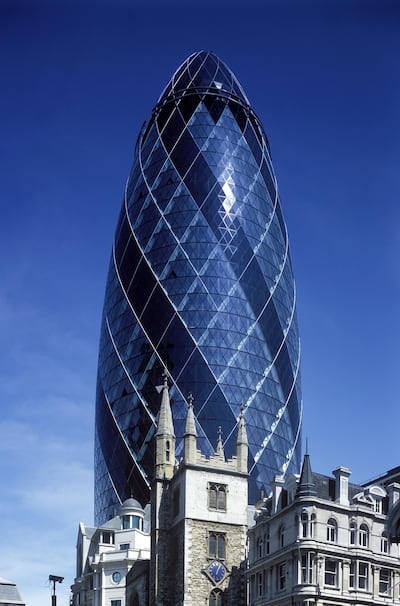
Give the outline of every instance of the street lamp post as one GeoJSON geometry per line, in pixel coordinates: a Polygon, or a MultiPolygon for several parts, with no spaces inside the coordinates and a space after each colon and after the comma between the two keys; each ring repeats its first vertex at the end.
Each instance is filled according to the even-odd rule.
{"type": "Polygon", "coordinates": [[[56,582],[62,583],[64,577],[53,575],[49,575],[49,581],[53,583],[52,603],[52,606],[56,606],[56,595],[55,586],[56,582]]]}

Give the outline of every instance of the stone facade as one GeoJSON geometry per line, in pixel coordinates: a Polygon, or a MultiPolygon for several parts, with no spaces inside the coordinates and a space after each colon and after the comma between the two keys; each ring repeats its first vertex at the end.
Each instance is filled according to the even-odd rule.
{"type": "Polygon", "coordinates": [[[242,570],[246,546],[248,488],[246,436],[243,415],[238,421],[237,456],[225,461],[220,434],[217,449],[213,457],[205,457],[196,447],[196,432],[191,401],[189,405],[184,440],[184,453],[171,478],[169,462],[176,443],[168,412],[164,409],[168,404],[167,396],[168,388],[164,383],[159,425],[156,437],[156,475],[152,488],[152,550],[150,588],[151,604],[162,606],[174,605],[193,606],[215,605],[238,606],[245,603],[244,578],[242,570]],[[162,464],[164,459],[166,464],[164,474],[162,464]]]}
{"type": "Polygon", "coordinates": [[[312,473],[309,455],[305,455],[301,477],[291,476],[285,480],[277,476],[271,497],[258,502],[255,524],[249,531],[249,564],[247,573],[250,606],[350,606],[359,605],[400,604],[400,563],[398,542],[400,538],[400,487],[393,477],[384,476],[370,484],[358,485],[349,482],[350,471],[342,466],[333,472],[333,477],[312,473]]]}
{"type": "MultiPolygon", "coordinates": [[[[96,528],[86,526],[81,523],[79,527],[77,545],[77,568],[75,581],[71,588],[72,593],[71,606],[125,606],[126,598],[127,576],[136,563],[140,563],[142,572],[148,569],[150,554],[149,520],[147,514],[138,502],[133,499],[127,499],[120,508],[116,516],[100,527],[96,528]]],[[[144,606],[143,601],[133,602],[131,606],[144,606]]]]}

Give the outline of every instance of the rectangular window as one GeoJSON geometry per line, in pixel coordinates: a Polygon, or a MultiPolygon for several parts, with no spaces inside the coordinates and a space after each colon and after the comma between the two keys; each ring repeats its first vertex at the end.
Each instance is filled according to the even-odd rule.
{"type": "Polygon", "coordinates": [[[102,540],[101,542],[105,544],[114,544],[114,536],[112,532],[107,531],[103,531],[102,534],[102,540]]]}
{"type": "Polygon", "coordinates": [[[209,556],[214,558],[221,559],[225,559],[225,535],[221,533],[211,532],[209,534],[209,540],[208,544],[209,548],[209,556]]]}
{"type": "Polygon", "coordinates": [[[264,555],[268,555],[270,552],[270,534],[269,529],[268,527],[264,535],[264,555]]]}
{"type": "Polygon", "coordinates": [[[349,582],[349,587],[353,589],[356,587],[355,580],[356,565],[355,561],[351,561],[350,565],[349,582]]]}
{"type": "Polygon", "coordinates": [[[286,586],[286,562],[283,563],[278,565],[277,572],[278,572],[277,579],[277,587],[278,591],[282,591],[285,590],[286,586]]]}
{"type": "Polygon", "coordinates": [[[307,553],[302,555],[301,562],[301,584],[313,584],[313,553],[307,553]]]}
{"type": "Polygon", "coordinates": [[[263,576],[261,572],[259,573],[257,573],[257,577],[258,597],[261,597],[263,594],[263,576]]]}
{"type": "Polygon", "coordinates": [[[338,564],[336,560],[326,559],[325,562],[325,585],[337,587],[337,574],[338,564]]]}
{"type": "Polygon", "coordinates": [[[391,595],[390,588],[390,571],[387,569],[381,569],[380,571],[379,584],[379,593],[382,594],[389,596],[391,595]]]}
{"type": "Polygon", "coordinates": [[[121,599],[116,599],[118,600],[111,600],[111,606],[121,606],[121,599]]]}
{"type": "Polygon", "coordinates": [[[120,544],[120,550],[129,550],[130,548],[130,544],[128,543],[124,543],[126,544],[120,544]]]}
{"type": "Polygon", "coordinates": [[[361,589],[368,590],[368,564],[363,562],[359,562],[358,573],[358,587],[361,589]]]}

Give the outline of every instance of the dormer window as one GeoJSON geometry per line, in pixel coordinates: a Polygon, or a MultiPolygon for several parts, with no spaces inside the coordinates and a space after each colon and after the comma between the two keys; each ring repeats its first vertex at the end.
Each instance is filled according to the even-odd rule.
{"type": "Polygon", "coordinates": [[[114,544],[114,536],[113,532],[103,530],[101,533],[100,538],[100,542],[104,544],[114,544]]]}

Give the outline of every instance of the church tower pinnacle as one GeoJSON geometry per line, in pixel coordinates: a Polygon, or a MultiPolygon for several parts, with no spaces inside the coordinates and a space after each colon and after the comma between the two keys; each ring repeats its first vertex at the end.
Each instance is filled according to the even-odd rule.
{"type": "Polygon", "coordinates": [[[193,397],[191,392],[188,397],[188,408],[185,428],[184,439],[184,463],[193,463],[196,461],[197,433],[195,425],[195,421],[193,407],[193,397]]]}
{"type": "Polygon", "coordinates": [[[248,473],[248,440],[246,427],[244,415],[244,408],[242,405],[241,410],[239,417],[238,426],[237,440],[236,445],[236,451],[238,471],[248,473]]]}
{"type": "Polygon", "coordinates": [[[155,436],[155,474],[157,478],[164,478],[171,479],[174,473],[175,459],[175,436],[169,395],[168,382],[168,374],[166,369],[164,369],[163,378],[164,376],[161,402],[158,420],[158,424],[155,436]]]}

